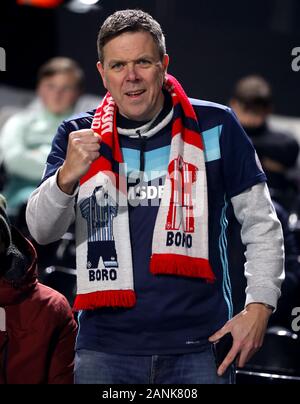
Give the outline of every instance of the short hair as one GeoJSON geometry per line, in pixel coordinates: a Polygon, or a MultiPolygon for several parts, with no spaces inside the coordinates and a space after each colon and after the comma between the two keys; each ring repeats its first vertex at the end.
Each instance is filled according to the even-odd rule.
{"type": "Polygon", "coordinates": [[[159,23],[149,14],[141,10],[125,9],[127,10],[121,10],[114,13],[107,18],[102,25],[98,34],[97,43],[98,54],[100,62],[103,63],[104,59],[103,53],[103,49],[106,43],[125,32],[138,32],[142,31],[149,32],[152,36],[158,48],[160,59],[162,60],[166,52],[165,36],[159,23]]]}
{"type": "Polygon", "coordinates": [[[256,75],[251,75],[243,78],[238,81],[235,87],[232,98],[243,104],[246,109],[250,110],[255,112],[268,109],[272,106],[272,91],[270,85],[263,77],[256,75]]]}
{"type": "Polygon", "coordinates": [[[39,68],[37,76],[37,84],[39,85],[41,81],[45,78],[51,77],[57,74],[64,73],[71,73],[76,76],[78,89],[82,91],[84,87],[84,73],[78,63],[72,59],[65,57],[56,57],[49,60],[39,68]]]}

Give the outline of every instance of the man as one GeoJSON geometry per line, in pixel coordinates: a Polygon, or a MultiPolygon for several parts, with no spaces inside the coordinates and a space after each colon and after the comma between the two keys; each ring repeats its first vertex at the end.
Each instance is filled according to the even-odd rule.
{"type": "Polygon", "coordinates": [[[7,216],[5,200],[0,193],[0,330],[0,384],[73,384],[74,348],[77,326],[70,307],[64,296],[50,288],[39,283],[37,279],[37,258],[33,245],[19,233],[15,228],[11,227],[7,216]]]}
{"type": "Polygon", "coordinates": [[[261,346],[268,319],[278,299],[283,272],[283,256],[281,228],[270,201],[264,175],[257,164],[253,147],[229,109],[212,103],[188,99],[177,80],[166,74],[169,60],[161,27],[150,15],[139,10],[123,10],[113,14],[102,25],[98,38],[99,61],[97,67],[108,93],[97,110],[65,122],[59,129],[49,156],[43,183],[31,196],[27,210],[27,222],[33,237],[44,244],[58,239],[75,218],[74,204],[77,204],[76,215],[78,290],[74,308],[81,310],[75,369],[75,383],[229,383],[233,381],[231,364],[237,356],[240,367],[261,346]],[[102,278],[103,266],[88,271],[86,264],[88,237],[86,225],[78,207],[100,185],[118,203],[118,215],[113,219],[114,238],[118,260],[117,277],[102,278]],[[235,213],[242,225],[242,236],[247,248],[246,274],[248,281],[246,309],[233,319],[229,270],[226,253],[227,205],[234,205],[235,213]],[[229,332],[233,335],[234,343],[224,362],[216,369],[211,344],[229,332]],[[135,203],[127,203],[129,194],[134,195],[135,203]]]}
{"type": "Polygon", "coordinates": [[[44,168],[45,161],[50,151],[53,137],[58,125],[73,112],[74,106],[82,92],[83,84],[83,72],[76,62],[68,58],[59,57],[48,60],[39,70],[37,81],[37,101],[29,106],[23,111],[11,117],[5,124],[0,134],[0,151],[7,176],[7,181],[4,185],[3,193],[5,194],[8,203],[9,211],[11,217],[18,215],[20,209],[27,200],[32,191],[36,188],[40,181],[44,168]]]}
{"type": "Polygon", "coordinates": [[[268,122],[268,118],[272,112],[273,107],[272,92],[270,85],[263,77],[252,75],[241,78],[236,84],[230,103],[244,129],[252,141],[259,157],[268,179],[268,185],[274,198],[289,211],[295,207],[298,190],[296,181],[289,177],[290,170],[295,169],[299,152],[299,146],[297,141],[290,134],[271,128],[268,122]]]}

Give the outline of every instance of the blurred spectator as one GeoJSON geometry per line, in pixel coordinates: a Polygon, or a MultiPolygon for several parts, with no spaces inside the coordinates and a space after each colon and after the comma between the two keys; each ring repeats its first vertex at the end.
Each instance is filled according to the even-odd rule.
{"type": "Polygon", "coordinates": [[[36,253],[31,243],[27,240],[14,228],[10,226],[6,211],[5,199],[0,194],[0,332],[0,384],[73,384],[73,364],[75,339],[77,327],[70,307],[65,298],[57,292],[39,283],[36,278],[36,253]]]}
{"type": "Polygon", "coordinates": [[[58,57],[50,60],[41,67],[38,73],[37,86],[38,101],[19,113],[10,118],[5,124],[0,134],[0,150],[8,180],[4,186],[3,192],[8,200],[9,212],[11,216],[16,216],[21,206],[26,203],[30,194],[36,187],[41,179],[47,157],[49,153],[53,137],[61,121],[73,114],[74,105],[83,91],[83,72],[76,62],[68,58],[58,57]]]}
{"type": "MultiPolygon", "coordinates": [[[[289,213],[295,206],[297,202],[297,188],[296,183],[289,175],[291,169],[295,168],[299,152],[299,146],[296,140],[290,135],[270,128],[267,121],[272,109],[272,92],[269,83],[260,76],[248,76],[237,81],[230,104],[236,113],[242,125],[252,141],[268,178],[268,182],[276,211],[283,228],[285,252],[285,269],[286,277],[282,287],[282,295],[279,301],[277,310],[270,320],[270,324],[283,326],[291,328],[291,312],[294,307],[300,304],[299,296],[300,286],[300,265],[298,261],[299,253],[299,245],[294,233],[289,228],[289,213]]],[[[236,249],[236,243],[234,248],[229,248],[234,268],[235,279],[233,279],[234,294],[239,291],[245,259],[239,251],[244,250],[241,243],[241,249],[236,249]]],[[[238,243],[240,227],[236,223],[229,231],[230,235],[229,239],[234,240],[238,243]]],[[[244,303],[242,296],[236,295],[234,300],[237,304],[237,312],[244,303]]]]}
{"type": "Polygon", "coordinates": [[[299,244],[294,232],[289,229],[289,216],[285,209],[277,203],[273,202],[278,217],[282,225],[284,238],[285,254],[285,279],[282,285],[281,293],[281,297],[278,302],[278,306],[277,310],[270,319],[270,325],[283,326],[291,330],[292,318],[291,314],[294,307],[300,307],[300,262],[299,264],[300,251],[299,244]]]}
{"type": "MultiPolygon", "coordinates": [[[[282,284],[281,295],[276,312],[270,317],[270,325],[282,326],[291,330],[291,321],[292,323],[291,313],[293,308],[300,305],[300,265],[298,258],[300,253],[298,244],[294,233],[289,229],[288,220],[288,214],[282,206],[273,201],[277,215],[281,223],[284,237],[285,261],[285,279],[282,284]]],[[[231,268],[232,278],[231,278],[233,294],[234,308],[234,312],[237,313],[244,307],[245,301],[245,295],[243,291],[246,287],[246,279],[244,276],[245,250],[240,237],[241,228],[239,224],[236,220],[231,220],[228,230],[228,242],[229,260],[231,268]]],[[[233,213],[229,210],[228,217],[233,216],[233,213]]]]}
{"type": "Polygon", "coordinates": [[[296,182],[289,178],[289,170],[295,168],[299,151],[299,146],[296,140],[289,134],[271,129],[268,124],[267,119],[272,111],[272,92],[269,83],[263,78],[259,76],[247,76],[238,81],[236,85],[231,99],[230,104],[248,135],[251,139],[254,145],[267,176],[268,182],[272,197],[282,205],[289,211],[293,205],[297,190],[296,182]]]}

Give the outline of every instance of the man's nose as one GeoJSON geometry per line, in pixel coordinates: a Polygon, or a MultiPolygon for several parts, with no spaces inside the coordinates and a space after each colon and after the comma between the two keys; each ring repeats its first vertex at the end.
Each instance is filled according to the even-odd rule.
{"type": "Polygon", "coordinates": [[[130,81],[135,81],[139,79],[138,71],[137,67],[135,63],[128,63],[127,68],[127,80],[130,81]]]}

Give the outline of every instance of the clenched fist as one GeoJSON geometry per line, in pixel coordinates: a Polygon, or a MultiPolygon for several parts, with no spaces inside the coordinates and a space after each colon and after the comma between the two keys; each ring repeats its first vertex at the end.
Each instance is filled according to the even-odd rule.
{"type": "Polygon", "coordinates": [[[81,177],[85,175],[88,171],[92,162],[99,158],[100,154],[100,149],[101,137],[91,129],[84,129],[76,131],[70,133],[68,143],[66,158],[58,174],[58,185],[62,191],[68,194],[72,194],[74,189],[81,177]]]}

